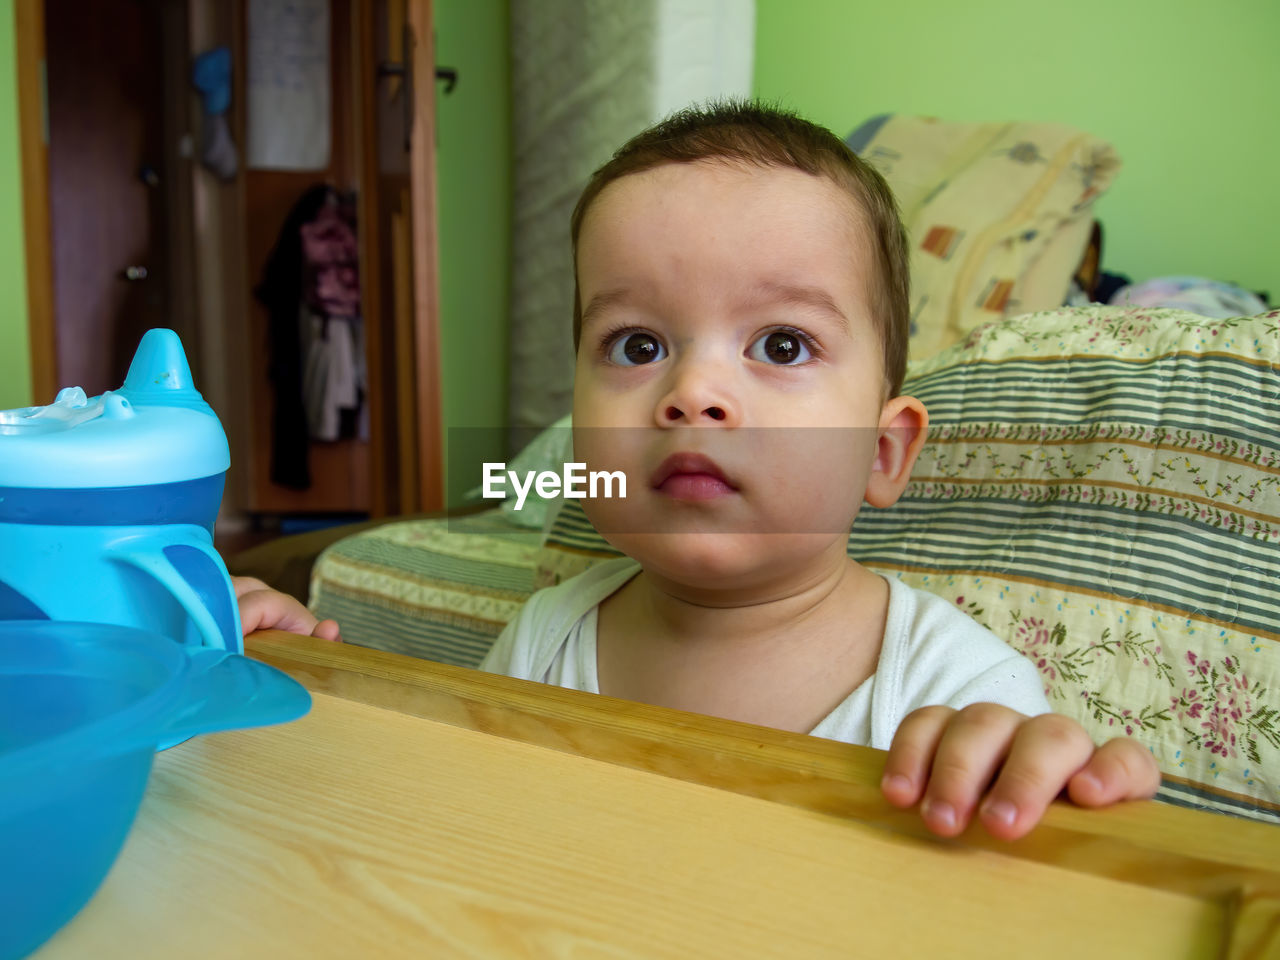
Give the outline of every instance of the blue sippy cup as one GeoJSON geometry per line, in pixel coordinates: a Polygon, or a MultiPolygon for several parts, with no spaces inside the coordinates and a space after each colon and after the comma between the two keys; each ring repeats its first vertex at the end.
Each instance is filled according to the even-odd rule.
{"type": "Polygon", "coordinates": [[[52,405],[0,411],[0,620],[41,619],[96,622],[138,627],[184,643],[243,652],[238,612],[227,569],[213,547],[212,534],[230,461],[227,439],[215,414],[196,389],[180,340],[171,329],[152,329],[143,336],[122,388],[89,399],[79,387],[63,388],[52,405]]]}

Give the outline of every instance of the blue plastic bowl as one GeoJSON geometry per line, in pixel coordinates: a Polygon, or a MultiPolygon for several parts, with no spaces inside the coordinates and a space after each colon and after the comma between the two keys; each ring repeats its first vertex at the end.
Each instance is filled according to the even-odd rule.
{"type": "Polygon", "coordinates": [[[185,647],[159,635],[123,626],[45,621],[0,621],[0,901],[5,919],[0,925],[0,960],[14,960],[36,949],[66,923],[92,897],[112,865],[136,816],[158,744],[177,742],[199,733],[284,722],[304,715],[310,707],[310,696],[299,684],[275,668],[223,650],[185,647]]]}

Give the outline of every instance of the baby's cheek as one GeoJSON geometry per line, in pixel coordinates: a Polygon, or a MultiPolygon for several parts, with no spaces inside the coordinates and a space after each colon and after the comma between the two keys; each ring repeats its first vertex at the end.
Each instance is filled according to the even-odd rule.
{"type": "MultiPolygon", "coordinates": [[[[573,456],[575,462],[584,464],[584,471],[588,478],[593,474],[623,475],[626,480],[626,489],[629,493],[637,491],[646,480],[641,461],[641,445],[642,437],[636,429],[583,426],[575,426],[573,436],[573,456]]],[[[620,484],[615,481],[611,483],[615,496],[619,491],[620,484]]],[[[606,486],[601,481],[596,487],[602,491],[606,486]]]]}
{"type": "Polygon", "coordinates": [[[628,507],[626,499],[620,497],[616,499],[587,497],[580,501],[583,509],[595,530],[617,549],[625,549],[614,542],[614,537],[618,532],[628,533],[633,525],[628,521],[627,511],[628,507]]]}
{"type": "Polygon", "coordinates": [[[761,470],[767,473],[772,491],[772,504],[765,502],[760,505],[777,519],[781,510],[790,511],[798,525],[797,532],[824,532],[848,527],[861,504],[870,468],[870,457],[864,442],[869,431],[859,428],[807,428],[794,431],[770,431],[769,443],[761,445],[757,461],[761,470]]]}

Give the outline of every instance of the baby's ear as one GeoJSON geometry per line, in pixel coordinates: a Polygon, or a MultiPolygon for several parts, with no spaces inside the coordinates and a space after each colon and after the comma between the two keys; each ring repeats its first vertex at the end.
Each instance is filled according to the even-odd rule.
{"type": "Polygon", "coordinates": [[[880,508],[892,506],[902,494],[910,478],[912,468],[924,444],[927,435],[928,415],[923,403],[914,397],[898,396],[888,401],[882,410],[876,454],[866,489],[865,499],[870,505],[880,508]]]}

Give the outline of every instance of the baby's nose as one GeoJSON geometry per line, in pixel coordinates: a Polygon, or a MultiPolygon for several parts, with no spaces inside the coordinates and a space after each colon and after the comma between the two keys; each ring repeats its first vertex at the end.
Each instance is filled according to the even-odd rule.
{"type": "MultiPolygon", "coordinates": [[[[702,415],[709,419],[716,421],[724,421],[728,416],[722,407],[713,405],[708,407],[701,412],[702,415]]],[[[685,413],[678,407],[673,405],[667,407],[664,413],[665,418],[670,422],[674,422],[685,419],[685,413]]]]}
{"type": "Polygon", "coordinates": [[[660,398],[655,411],[655,417],[659,426],[721,424],[727,426],[736,426],[740,418],[739,406],[725,377],[716,375],[715,370],[690,366],[677,370],[668,391],[660,398]]]}

